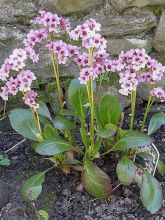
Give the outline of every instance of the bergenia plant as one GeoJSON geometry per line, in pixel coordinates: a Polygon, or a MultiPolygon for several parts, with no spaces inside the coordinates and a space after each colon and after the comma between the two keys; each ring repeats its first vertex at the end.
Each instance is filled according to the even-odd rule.
{"type": "Polygon", "coordinates": [[[50,168],[33,176],[24,183],[22,190],[22,194],[26,200],[33,200],[37,198],[41,192],[46,173],[55,167],[59,167],[68,175],[71,168],[82,172],[81,179],[85,190],[93,196],[100,198],[108,198],[112,192],[112,184],[109,176],[96,165],[95,159],[120,152],[121,157],[117,165],[117,173],[120,184],[129,185],[134,182],[138,183],[141,189],[141,198],[146,209],[154,213],[161,207],[162,199],[162,193],[160,185],[154,176],[156,167],[163,175],[164,166],[163,162],[159,161],[159,154],[156,146],[152,144],[153,140],[149,135],[156,131],[161,125],[165,123],[165,113],[158,113],[151,119],[148,130],[148,134],[145,134],[145,123],[151,106],[156,99],[162,102],[165,101],[165,90],[155,86],[157,82],[161,80],[165,72],[165,67],[145,53],[145,50],[132,49],[126,53],[122,52],[117,60],[112,60],[106,50],[106,40],[100,35],[101,25],[92,18],[72,29],[70,25],[69,20],[55,14],[49,12],[41,11],[37,17],[33,22],[36,26],[36,29],[30,31],[24,41],[25,48],[15,49],[11,55],[5,61],[0,70],[0,78],[3,84],[0,95],[3,100],[7,101],[10,95],[15,96],[19,91],[22,95],[23,101],[30,109],[15,109],[10,112],[9,116],[12,127],[23,136],[32,140],[34,149],[39,154],[50,160],[54,164],[50,168]],[[26,60],[31,59],[33,63],[39,62],[39,54],[37,54],[35,48],[41,46],[46,48],[52,64],[59,101],[59,112],[55,118],[52,117],[48,108],[42,100],[38,101],[37,94],[33,89],[33,83],[36,79],[36,75],[26,68],[26,60]],[[108,75],[111,71],[114,75],[119,73],[121,86],[120,93],[131,97],[131,114],[130,127],[127,131],[122,128],[123,124],[124,116],[121,105],[116,98],[108,92],[100,99],[100,91],[104,75],[108,75]],[[133,131],[137,89],[140,83],[147,83],[149,90],[149,98],[148,103],[140,131],[133,131]],[[64,97],[60,82],[60,78],[59,65],[64,65],[70,61],[75,62],[80,71],[78,78],[72,80],[68,89],[68,100],[64,97]],[[77,138],[80,133],[82,144],[78,146],[77,138]],[[136,158],[142,157],[145,163],[140,164],[136,158]],[[151,163],[147,162],[148,155],[153,157],[151,163]],[[66,102],[70,104],[66,109],[66,102]],[[75,119],[70,121],[71,116],[75,119]],[[80,157],[76,156],[80,153],[80,157]],[[75,158],[82,158],[78,160],[75,158]]]}

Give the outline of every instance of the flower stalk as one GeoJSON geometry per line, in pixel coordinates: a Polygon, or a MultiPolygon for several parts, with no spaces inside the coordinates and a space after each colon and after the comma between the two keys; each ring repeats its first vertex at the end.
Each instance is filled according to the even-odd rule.
{"type": "Polygon", "coordinates": [[[57,88],[59,100],[60,108],[64,107],[63,106],[63,102],[62,91],[60,84],[59,74],[58,63],[58,59],[56,56],[56,60],[54,54],[55,53],[51,52],[51,59],[52,63],[55,76],[57,88]]]}
{"type": "MultiPolygon", "coordinates": [[[[91,140],[91,144],[93,148],[94,145],[94,123],[95,117],[94,113],[95,115],[94,110],[94,95],[93,80],[92,76],[91,76],[89,81],[87,85],[87,88],[89,101],[91,112],[91,124],[90,128],[91,140]]],[[[93,63],[93,48],[90,48],[89,51],[89,66],[92,67],[93,63]]]]}
{"type": "Polygon", "coordinates": [[[136,91],[137,90],[131,92],[131,114],[130,127],[131,131],[133,128],[135,114],[136,100],[136,94],[137,96],[136,91]]]}

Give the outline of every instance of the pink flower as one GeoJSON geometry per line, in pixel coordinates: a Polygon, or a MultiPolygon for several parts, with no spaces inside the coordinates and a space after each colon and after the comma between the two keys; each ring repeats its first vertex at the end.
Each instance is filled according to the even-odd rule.
{"type": "Polygon", "coordinates": [[[165,91],[160,87],[156,87],[158,88],[153,88],[155,89],[151,90],[150,94],[157,99],[161,101],[159,102],[165,102],[165,91]]]}
{"type": "Polygon", "coordinates": [[[120,74],[120,77],[121,89],[120,91],[122,94],[127,95],[133,91],[135,91],[139,83],[144,82],[148,83],[149,84],[154,84],[159,81],[160,81],[162,77],[165,73],[165,67],[164,67],[154,59],[153,59],[148,55],[146,54],[144,49],[140,50],[141,49],[132,49],[125,53],[123,52],[119,55],[119,59],[116,62],[116,70],[123,73],[120,74]]]}
{"type": "Polygon", "coordinates": [[[81,25],[78,25],[75,29],[71,30],[69,34],[70,38],[74,40],[79,40],[79,37],[82,41],[82,46],[88,49],[94,47],[92,48],[101,49],[105,49],[106,47],[106,40],[98,33],[96,33],[100,31],[100,29],[101,25],[98,23],[93,19],[90,19],[86,21],[81,25]]]}
{"type": "Polygon", "coordinates": [[[25,95],[25,97],[23,99],[26,105],[27,104],[31,109],[32,107],[35,111],[39,106],[40,105],[36,103],[37,93],[35,91],[31,90],[25,95]]]}
{"type": "Polygon", "coordinates": [[[93,79],[97,78],[97,76],[93,68],[91,67],[86,67],[85,69],[84,67],[80,73],[80,75],[78,79],[79,79],[81,84],[87,84],[87,83],[89,80],[91,76],[93,79]]]}
{"type": "Polygon", "coordinates": [[[34,49],[30,47],[26,47],[25,50],[28,58],[29,57],[33,62],[34,63],[39,61],[39,54],[36,54],[36,53],[34,49]]]}
{"type": "Polygon", "coordinates": [[[24,92],[30,91],[31,90],[31,86],[33,81],[37,79],[36,78],[34,74],[35,73],[33,73],[29,70],[25,70],[21,71],[17,76],[18,86],[19,91],[24,92]]]}
{"type": "Polygon", "coordinates": [[[5,85],[4,87],[1,87],[2,92],[1,90],[0,95],[0,96],[4,101],[8,101],[9,91],[8,93],[8,89],[5,85]]]}
{"type": "Polygon", "coordinates": [[[8,62],[11,66],[11,69],[16,71],[20,71],[19,70],[24,68],[25,66],[25,61],[27,58],[26,51],[23,49],[14,49],[12,53],[9,57],[8,62]]]}
{"type": "Polygon", "coordinates": [[[0,71],[0,80],[5,81],[6,81],[9,76],[10,71],[12,68],[12,64],[9,63],[9,59],[7,58],[4,62],[4,63],[1,68],[0,71]]]}
{"type": "Polygon", "coordinates": [[[71,48],[71,45],[68,45],[61,40],[58,41],[54,41],[47,44],[46,47],[49,51],[53,51],[55,55],[55,59],[57,56],[58,60],[58,63],[61,64],[66,64],[67,60],[68,62],[69,57],[73,56],[77,54],[78,54],[78,52],[76,48],[74,47],[71,48]],[[70,53],[73,52],[73,54],[70,53]]]}
{"type": "Polygon", "coordinates": [[[60,25],[61,29],[67,32],[68,34],[70,30],[70,24],[69,19],[63,18],[65,17],[60,17],[60,25]]]}
{"type": "Polygon", "coordinates": [[[12,76],[8,82],[7,80],[6,86],[8,93],[14,96],[17,94],[18,90],[18,84],[17,79],[13,79],[13,78],[12,76]]]}
{"type": "Polygon", "coordinates": [[[26,39],[23,40],[25,41],[23,41],[25,45],[25,47],[29,47],[33,48],[37,43],[40,43],[48,37],[48,36],[47,32],[45,28],[42,28],[38,30],[30,30],[30,31],[27,35],[26,39]]]}
{"type": "Polygon", "coordinates": [[[42,25],[46,28],[47,28],[49,32],[60,33],[58,32],[63,31],[68,33],[70,30],[70,25],[69,20],[63,17],[59,17],[57,14],[54,14],[50,12],[40,11],[37,17],[33,22],[34,24],[38,24],[42,25]]]}

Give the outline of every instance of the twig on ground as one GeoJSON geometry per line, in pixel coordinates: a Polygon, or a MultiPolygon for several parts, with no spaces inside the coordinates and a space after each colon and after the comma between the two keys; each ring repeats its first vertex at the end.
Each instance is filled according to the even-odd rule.
{"type": "Polygon", "coordinates": [[[10,151],[12,151],[18,148],[18,146],[26,141],[26,139],[21,140],[20,142],[13,146],[9,149],[4,152],[5,154],[9,152],[10,151]]]}
{"type": "Polygon", "coordinates": [[[122,185],[120,184],[119,184],[114,188],[111,190],[114,191],[119,187],[122,185]]]}

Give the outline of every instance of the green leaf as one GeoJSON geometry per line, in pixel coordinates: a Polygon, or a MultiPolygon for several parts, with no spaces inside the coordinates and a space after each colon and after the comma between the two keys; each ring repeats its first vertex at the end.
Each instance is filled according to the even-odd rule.
{"type": "Polygon", "coordinates": [[[73,146],[68,143],[67,143],[62,140],[57,139],[53,138],[49,139],[44,140],[37,145],[35,149],[36,152],[42,155],[46,155],[49,156],[64,152],[70,150],[72,147],[73,146]]]}
{"type": "Polygon", "coordinates": [[[54,127],[58,129],[59,130],[74,130],[76,127],[75,123],[72,121],[67,119],[62,116],[57,116],[54,121],[53,124],[54,122],[54,127]]]}
{"type": "Polygon", "coordinates": [[[9,115],[10,123],[13,129],[23,136],[27,138],[31,139],[35,141],[38,141],[38,137],[40,132],[35,124],[31,111],[27,109],[21,109],[17,108],[17,109],[12,110],[9,115]]]}
{"type": "Polygon", "coordinates": [[[111,123],[107,124],[106,124],[104,128],[105,129],[103,129],[98,132],[98,136],[102,138],[108,138],[114,136],[117,131],[117,126],[111,123]]]}
{"type": "Polygon", "coordinates": [[[149,146],[152,142],[152,138],[145,134],[139,132],[133,131],[129,131],[124,135],[122,136],[120,140],[116,143],[112,149],[114,151],[119,151],[117,150],[123,151],[127,149],[141,147],[149,146]]]}
{"type": "Polygon", "coordinates": [[[80,131],[81,137],[83,141],[83,143],[88,150],[90,143],[90,142],[88,134],[85,128],[80,128],[80,131]]]}
{"type": "Polygon", "coordinates": [[[91,148],[90,147],[89,154],[92,158],[96,158],[100,157],[99,151],[101,144],[102,143],[101,138],[99,138],[95,141],[94,145],[95,146],[91,148]]]}
{"type": "Polygon", "coordinates": [[[59,115],[66,116],[73,116],[77,117],[77,115],[75,111],[71,111],[67,109],[61,109],[59,113],[59,115]]]}
{"type": "Polygon", "coordinates": [[[12,163],[11,162],[8,158],[8,157],[1,155],[0,156],[0,165],[4,166],[8,166],[12,163]]]}
{"type": "Polygon", "coordinates": [[[29,201],[29,200],[31,201],[37,199],[37,198],[40,194],[42,190],[42,184],[45,180],[45,175],[46,171],[38,173],[31,177],[27,180],[24,182],[21,192],[23,197],[25,201],[29,201]]]}
{"type": "Polygon", "coordinates": [[[58,133],[56,129],[57,128],[52,127],[52,126],[48,124],[46,125],[45,126],[43,130],[43,134],[45,138],[45,139],[58,138],[56,139],[60,138],[58,133]]]}
{"type": "Polygon", "coordinates": [[[78,79],[73,79],[70,84],[68,89],[68,93],[69,101],[71,104],[74,110],[79,116],[79,118],[85,119],[86,111],[87,111],[87,107],[85,106],[88,102],[88,96],[87,92],[86,85],[80,83],[78,79]]]}
{"type": "Polygon", "coordinates": [[[42,101],[40,101],[39,104],[39,108],[37,110],[38,114],[51,120],[52,122],[52,119],[48,108],[46,104],[42,101]]]}
{"type": "Polygon", "coordinates": [[[111,181],[107,174],[105,173],[91,161],[90,160],[86,158],[84,161],[84,170],[82,174],[82,182],[85,189],[89,194],[95,197],[100,198],[107,198],[111,195],[112,189],[111,181]]]}
{"type": "Polygon", "coordinates": [[[48,125],[46,124],[52,125],[52,123],[49,119],[42,116],[39,116],[39,118],[40,122],[44,125],[48,125]]]}
{"type": "Polygon", "coordinates": [[[104,98],[102,98],[98,108],[98,115],[101,123],[104,128],[106,125],[111,123],[117,125],[119,121],[121,114],[121,109],[120,105],[118,101],[115,97],[110,94],[107,94],[102,97],[104,98]]]}
{"type": "Polygon", "coordinates": [[[99,131],[98,132],[98,136],[104,139],[114,136],[114,132],[110,130],[101,130],[99,131]]]}
{"type": "Polygon", "coordinates": [[[128,158],[125,154],[119,161],[117,167],[116,171],[118,176],[118,178],[121,184],[126,185],[130,185],[134,180],[134,179],[136,172],[136,167],[133,162],[129,159],[128,158]]]}
{"type": "Polygon", "coordinates": [[[161,207],[163,198],[162,191],[161,187],[158,181],[152,175],[147,172],[144,172],[141,186],[140,193],[141,198],[142,202],[146,209],[152,213],[152,214],[158,211],[161,207]]]}
{"type": "Polygon", "coordinates": [[[49,219],[49,215],[46,211],[42,210],[39,210],[38,212],[41,217],[42,215],[43,220],[48,220],[49,219]]]}
{"type": "Polygon", "coordinates": [[[165,175],[165,165],[163,161],[159,160],[158,163],[157,168],[159,173],[163,176],[165,175]]]}
{"type": "Polygon", "coordinates": [[[150,135],[157,131],[161,126],[165,124],[165,113],[158,113],[156,114],[151,118],[148,129],[148,135],[150,135]]]}

